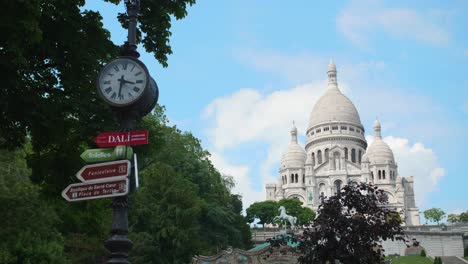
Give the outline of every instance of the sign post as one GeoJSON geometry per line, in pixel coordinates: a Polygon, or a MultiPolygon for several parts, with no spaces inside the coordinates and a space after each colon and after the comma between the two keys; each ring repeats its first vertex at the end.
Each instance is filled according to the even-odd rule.
{"type": "Polygon", "coordinates": [[[88,182],[83,183],[71,184],[66,188],[62,191],[62,195],[67,201],[72,202],[95,199],[113,197],[123,196],[128,194],[129,186],[127,177],[123,179],[121,179],[110,181],[98,181],[87,183],[88,182]]]}
{"type": "Polygon", "coordinates": [[[116,161],[96,164],[90,165],[85,166],[77,172],[76,177],[83,182],[93,181],[98,180],[112,180],[116,178],[120,178],[129,176],[131,169],[131,165],[130,161],[126,160],[119,160],[121,161],[116,161]]]}
{"type": "Polygon", "coordinates": [[[96,163],[101,162],[114,161],[120,159],[132,159],[133,154],[133,150],[131,147],[123,146],[118,146],[114,148],[91,149],[84,151],[80,156],[85,162],[90,163],[96,163]]]}
{"type": "Polygon", "coordinates": [[[140,131],[118,132],[104,132],[100,134],[94,138],[94,142],[100,147],[114,147],[120,145],[143,145],[148,144],[148,130],[138,130],[140,131]]]}

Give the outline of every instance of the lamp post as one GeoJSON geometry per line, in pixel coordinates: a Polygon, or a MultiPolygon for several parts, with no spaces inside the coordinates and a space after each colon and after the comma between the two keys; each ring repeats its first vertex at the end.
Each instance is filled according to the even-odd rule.
{"type": "MultiPolygon", "coordinates": [[[[150,75],[146,67],[142,62],[138,60],[139,54],[136,50],[136,27],[138,14],[140,6],[140,0],[125,0],[126,7],[129,20],[128,35],[128,40],[121,48],[120,57],[108,63],[102,70],[97,83],[99,94],[111,107],[120,125],[120,132],[131,131],[135,123],[154,109],[158,99],[159,91],[156,82],[150,75]],[[114,74],[119,77],[113,79],[114,74]],[[118,91],[119,97],[115,96],[118,91]]],[[[110,252],[110,258],[106,263],[113,264],[129,264],[128,255],[133,245],[132,241],[128,237],[128,195],[113,198],[112,204],[113,214],[111,233],[111,237],[105,242],[105,246],[110,252]]],[[[132,182],[134,177],[135,171],[132,166],[130,178],[132,182]]]]}

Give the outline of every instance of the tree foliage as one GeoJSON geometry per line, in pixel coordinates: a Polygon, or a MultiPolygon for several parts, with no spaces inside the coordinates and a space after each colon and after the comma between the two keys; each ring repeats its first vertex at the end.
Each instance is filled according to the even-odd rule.
{"type": "Polygon", "coordinates": [[[439,225],[440,221],[445,217],[445,213],[442,209],[438,208],[432,208],[427,210],[426,210],[422,213],[424,213],[424,217],[429,220],[435,222],[439,225]]]}
{"type": "MultiPolygon", "coordinates": [[[[107,254],[102,242],[109,236],[111,217],[109,201],[105,199],[76,203],[64,202],[59,193],[69,184],[77,181],[74,175],[83,165],[79,156],[84,149],[95,147],[92,140],[99,132],[115,131],[118,127],[108,106],[103,103],[96,94],[95,81],[103,64],[118,56],[120,43],[113,43],[98,11],[86,10],[85,0],[32,0],[28,1],[3,1],[0,11],[0,77],[3,81],[0,90],[2,97],[0,101],[0,148],[3,156],[14,159],[8,163],[8,170],[0,176],[1,188],[11,188],[0,194],[4,213],[14,217],[7,228],[0,231],[1,263],[16,262],[15,255],[39,256],[43,258],[30,258],[32,263],[100,263],[107,254]],[[28,241],[25,234],[35,228],[39,231],[28,241]],[[29,150],[19,157],[13,154],[17,148],[29,150]],[[15,168],[21,168],[26,171],[15,172],[15,168]]],[[[189,133],[180,131],[174,126],[169,126],[162,107],[158,107],[153,115],[147,117],[137,128],[150,130],[150,144],[134,148],[139,158],[142,178],[142,188],[131,200],[130,222],[136,253],[132,255],[136,262],[147,263],[159,258],[166,263],[178,263],[186,261],[191,254],[212,254],[228,246],[246,248],[250,246],[250,230],[242,214],[242,197],[230,193],[230,188],[209,160],[209,153],[201,147],[200,141],[189,133]],[[143,185],[147,184],[159,193],[154,193],[143,185]]],[[[194,4],[195,0],[168,1],[141,1],[141,7],[138,40],[163,66],[167,66],[167,56],[172,53],[169,43],[171,20],[186,17],[188,5],[194,4]]],[[[127,26],[127,18],[121,14],[118,18],[122,25],[127,26]]],[[[118,5],[122,0],[104,0],[118,5]]]]}
{"type": "MultiPolygon", "coordinates": [[[[292,239],[296,242],[299,242],[298,249],[302,254],[299,258],[299,263],[334,263],[336,259],[345,264],[364,263],[379,263],[383,258],[383,252],[380,245],[380,241],[390,239],[401,239],[402,232],[401,225],[402,221],[398,213],[382,207],[387,203],[387,197],[383,190],[366,183],[351,183],[342,188],[341,192],[328,198],[323,198],[318,210],[318,216],[313,222],[311,228],[306,228],[301,236],[292,239]]],[[[286,241],[274,241],[274,245],[280,244],[286,241]]]]}
{"type": "Polygon", "coordinates": [[[200,238],[199,230],[200,206],[201,201],[197,194],[197,186],[164,164],[155,163],[145,170],[141,177],[141,187],[135,194],[132,200],[132,207],[130,213],[130,230],[131,238],[135,243],[135,248],[130,252],[134,263],[188,263],[195,249],[197,249],[200,238]]]}
{"type": "Polygon", "coordinates": [[[259,224],[266,225],[264,224],[269,224],[273,223],[273,219],[278,213],[278,205],[276,201],[263,201],[261,202],[256,202],[252,204],[247,208],[246,212],[246,216],[249,223],[253,223],[256,218],[260,220],[259,224]]]}
{"type": "Polygon", "coordinates": [[[468,223],[468,211],[457,214],[449,214],[447,217],[447,221],[453,224],[456,223],[468,223]]]}
{"type": "Polygon", "coordinates": [[[64,240],[61,234],[57,231],[56,225],[60,223],[60,220],[52,207],[43,200],[40,193],[40,188],[31,183],[29,179],[30,171],[27,167],[24,158],[25,153],[22,149],[12,153],[2,150],[0,154],[0,211],[4,220],[0,229],[0,263],[67,263],[64,250],[64,240]]]}
{"type": "MultiPolygon", "coordinates": [[[[287,214],[297,217],[297,221],[296,225],[299,226],[306,226],[310,224],[315,217],[316,216],[315,212],[311,209],[307,207],[303,207],[303,203],[297,198],[293,198],[289,199],[281,199],[278,203],[278,207],[280,206],[284,206],[286,210],[287,214]]],[[[290,223],[286,223],[287,225],[290,223]]]]}
{"type": "MultiPolygon", "coordinates": [[[[303,203],[297,198],[293,198],[291,199],[283,199],[277,202],[275,201],[269,201],[257,202],[250,205],[246,210],[248,222],[251,223],[257,218],[260,220],[259,224],[282,224],[281,222],[274,223],[274,218],[279,215],[279,207],[284,206],[286,210],[287,214],[297,217],[297,221],[296,225],[301,226],[309,225],[315,217],[315,213],[311,208],[303,207],[303,203]]],[[[287,221],[285,225],[290,225],[287,221]]]]}

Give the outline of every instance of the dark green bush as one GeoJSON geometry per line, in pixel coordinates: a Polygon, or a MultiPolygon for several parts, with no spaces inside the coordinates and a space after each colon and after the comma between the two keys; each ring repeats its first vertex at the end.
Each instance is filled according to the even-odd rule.
{"type": "Polygon", "coordinates": [[[434,262],[434,264],[442,264],[442,261],[440,257],[435,257],[434,262]]]}
{"type": "Polygon", "coordinates": [[[426,251],[423,249],[420,254],[421,257],[426,257],[426,251]]]}

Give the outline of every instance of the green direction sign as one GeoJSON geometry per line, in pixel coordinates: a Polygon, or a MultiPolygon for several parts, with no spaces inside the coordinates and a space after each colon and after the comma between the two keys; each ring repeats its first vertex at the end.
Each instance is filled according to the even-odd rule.
{"type": "Polygon", "coordinates": [[[92,163],[112,161],[124,159],[131,159],[133,155],[133,149],[128,146],[118,146],[114,148],[91,149],[84,151],[80,156],[84,161],[88,163],[92,163]]]}

